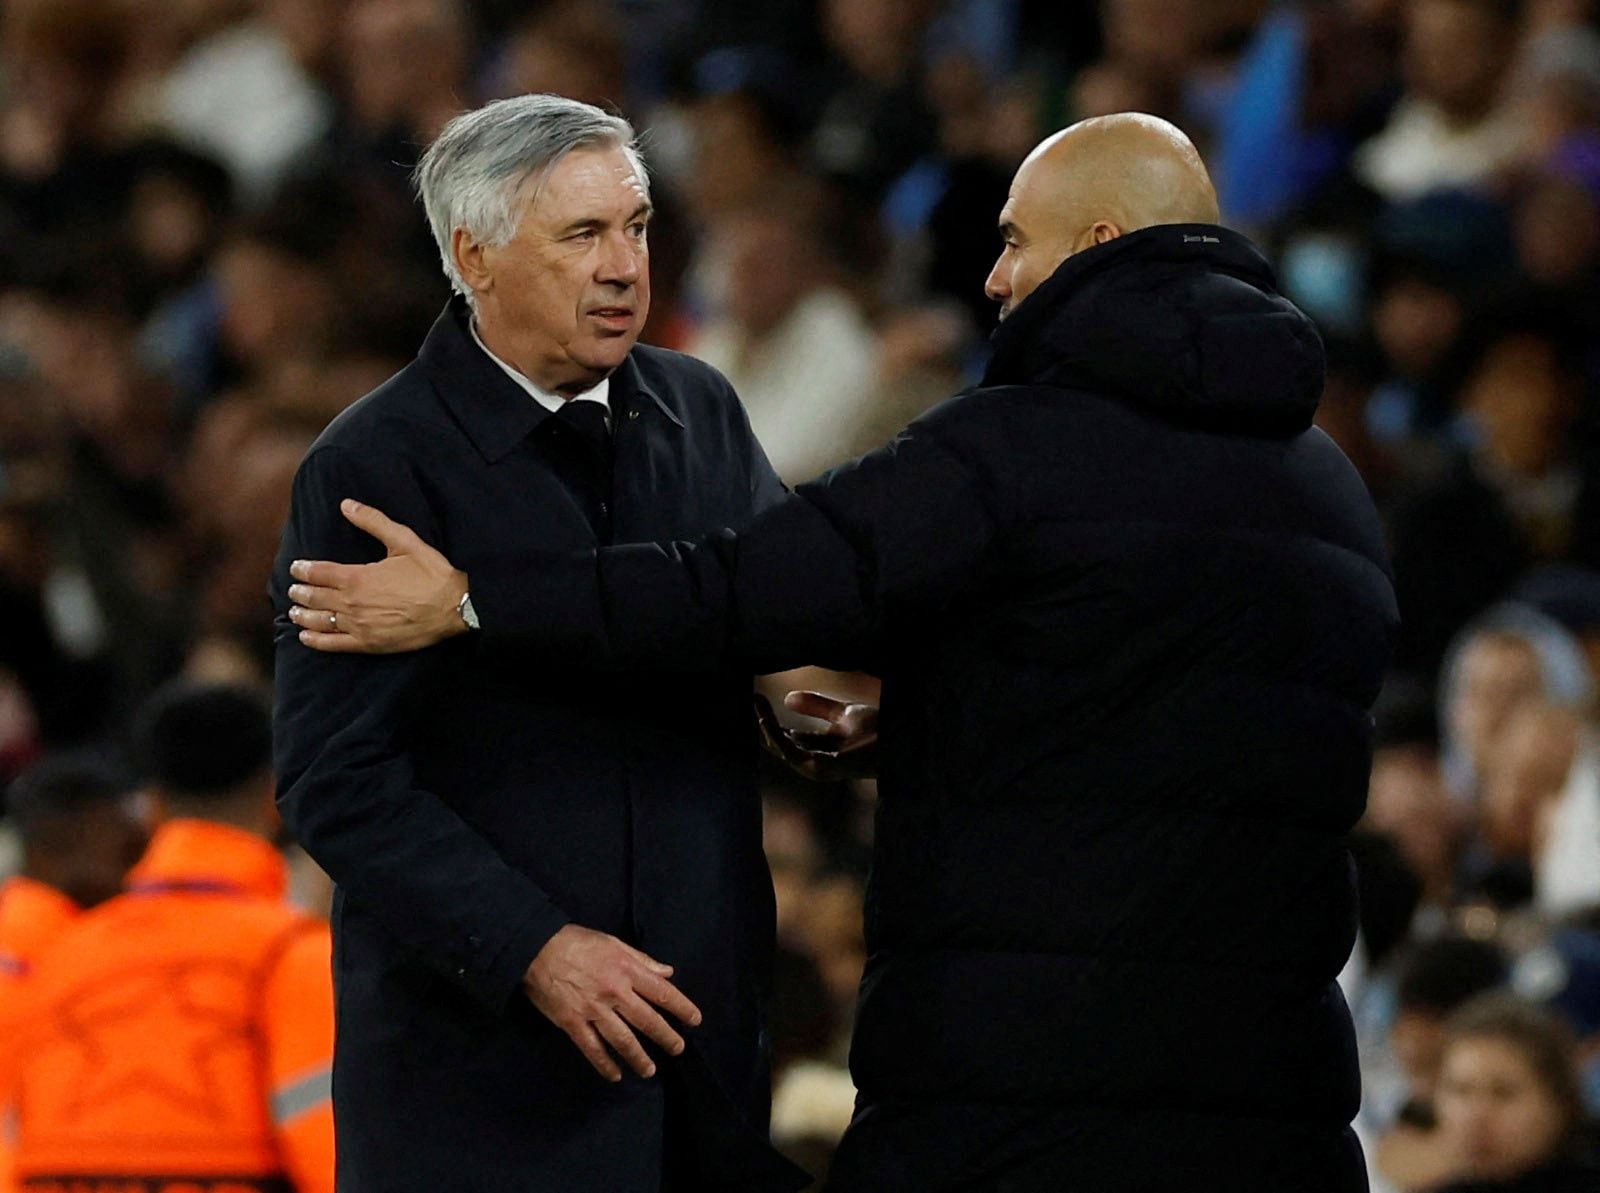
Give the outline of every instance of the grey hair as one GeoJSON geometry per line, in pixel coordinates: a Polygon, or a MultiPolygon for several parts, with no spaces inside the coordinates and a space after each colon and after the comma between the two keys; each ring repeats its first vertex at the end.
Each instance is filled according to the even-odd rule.
{"type": "Polygon", "coordinates": [[[451,286],[472,304],[474,296],[455,263],[452,242],[455,229],[464,227],[479,244],[504,245],[514,237],[519,217],[519,199],[528,183],[542,179],[569,151],[594,146],[616,145],[627,155],[648,195],[649,179],[630,122],[594,106],[552,94],[528,94],[495,101],[451,119],[424,154],[412,175],[451,286]]]}

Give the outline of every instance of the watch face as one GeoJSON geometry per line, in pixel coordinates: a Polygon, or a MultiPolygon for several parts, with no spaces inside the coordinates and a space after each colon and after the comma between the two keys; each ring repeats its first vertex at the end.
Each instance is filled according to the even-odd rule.
{"type": "Polygon", "coordinates": [[[458,606],[458,612],[469,629],[476,630],[480,628],[480,622],[471,601],[470,592],[464,595],[458,606]]]}

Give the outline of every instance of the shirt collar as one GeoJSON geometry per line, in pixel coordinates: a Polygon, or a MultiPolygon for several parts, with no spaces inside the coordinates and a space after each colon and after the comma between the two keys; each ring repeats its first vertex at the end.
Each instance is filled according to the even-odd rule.
{"type": "MultiPolygon", "coordinates": [[[[529,400],[527,391],[474,342],[470,326],[470,312],[463,297],[454,296],[439,316],[419,351],[417,365],[428,377],[438,395],[481,456],[491,464],[508,455],[551,414],[544,406],[529,400]]],[[[651,403],[673,427],[683,430],[685,421],[644,378],[632,352],[610,377],[609,404],[613,410],[627,409],[630,418],[642,400],[651,403]]]]}
{"type": "Polygon", "coordinates": [[[524,374],[494,353],[484,342],[477,327],[475,318],[469,317],[468,326],[472,338],[479,348],[509,377],[528,393],[538,404],[551,413],[558,413],[568,401],[596,401],[606,408],[608,423],[610,418],[609,396],[610,377],[603,378],[595,387],[569,398],[563,398],[540,387],[524,374]]]}
{"type": "Polygon", "coordinates": [[[129,892],[152,892],[175,888],[205,889],[283,899],[288,891],[288,865],[279,850],[269,841],[253,833],[211,821],[179,818],[167,822],[157,831],[143,859],[129,875],[129,892]]]}

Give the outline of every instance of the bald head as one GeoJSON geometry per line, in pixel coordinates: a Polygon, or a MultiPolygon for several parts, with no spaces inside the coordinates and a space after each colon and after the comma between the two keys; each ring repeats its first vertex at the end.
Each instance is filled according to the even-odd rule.
{"type": "Polygon", "coordinates": [[[1220,218],[1216,193],[1193,142],[1171,123],[1145,114],[1123,113],[1082,121],[1042,141],[1019,167],[999,221],[1005,247],[986,284],[986,292],[1002,305],[1002,318],[1071,255],[1125,234],[1157,225],[1191,223],[1216,224],[1220,218]]]}

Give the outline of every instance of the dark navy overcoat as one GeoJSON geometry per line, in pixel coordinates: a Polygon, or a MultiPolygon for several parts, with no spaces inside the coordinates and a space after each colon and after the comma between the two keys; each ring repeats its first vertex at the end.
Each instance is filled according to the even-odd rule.
{"type": "Polygon", "coordinates": [[[341,1193],[659,1193],[669,1147],[685,1189],[789,1190],[804,1182],[766,1144],[769,1080],[763,1016],[773,938],[773,894],[761,847],[748,669],[650,670],[597,676],[468,635],[416,654],[375,658],[317,653],[299,644],[286,615],[289,562],[298,558],[367,562],[383,550],[341,518],[339,500],[353,497],[410,526],[471,574],[512,552],[680,537],[743,524],[783,494],[728,383],[711,368],[672,352],[638,346],[611,378],[615,462],[609,495],[586,483],[572,436],[473,343],[459,299],[439,318],[414,363],[341,414],[318,439],[300,468],[271,590],[277,613],[276,750],[280,804],[289,829],[338,884],[333,916],[338,1028],[334,1086],[341,1193]],[[549,937],[568,921],[616,935],[676,968],[675,982],[705,1013],[686,1054],[654,1080],[607,1084],[521,993],[523,972],[549,937]]]}

